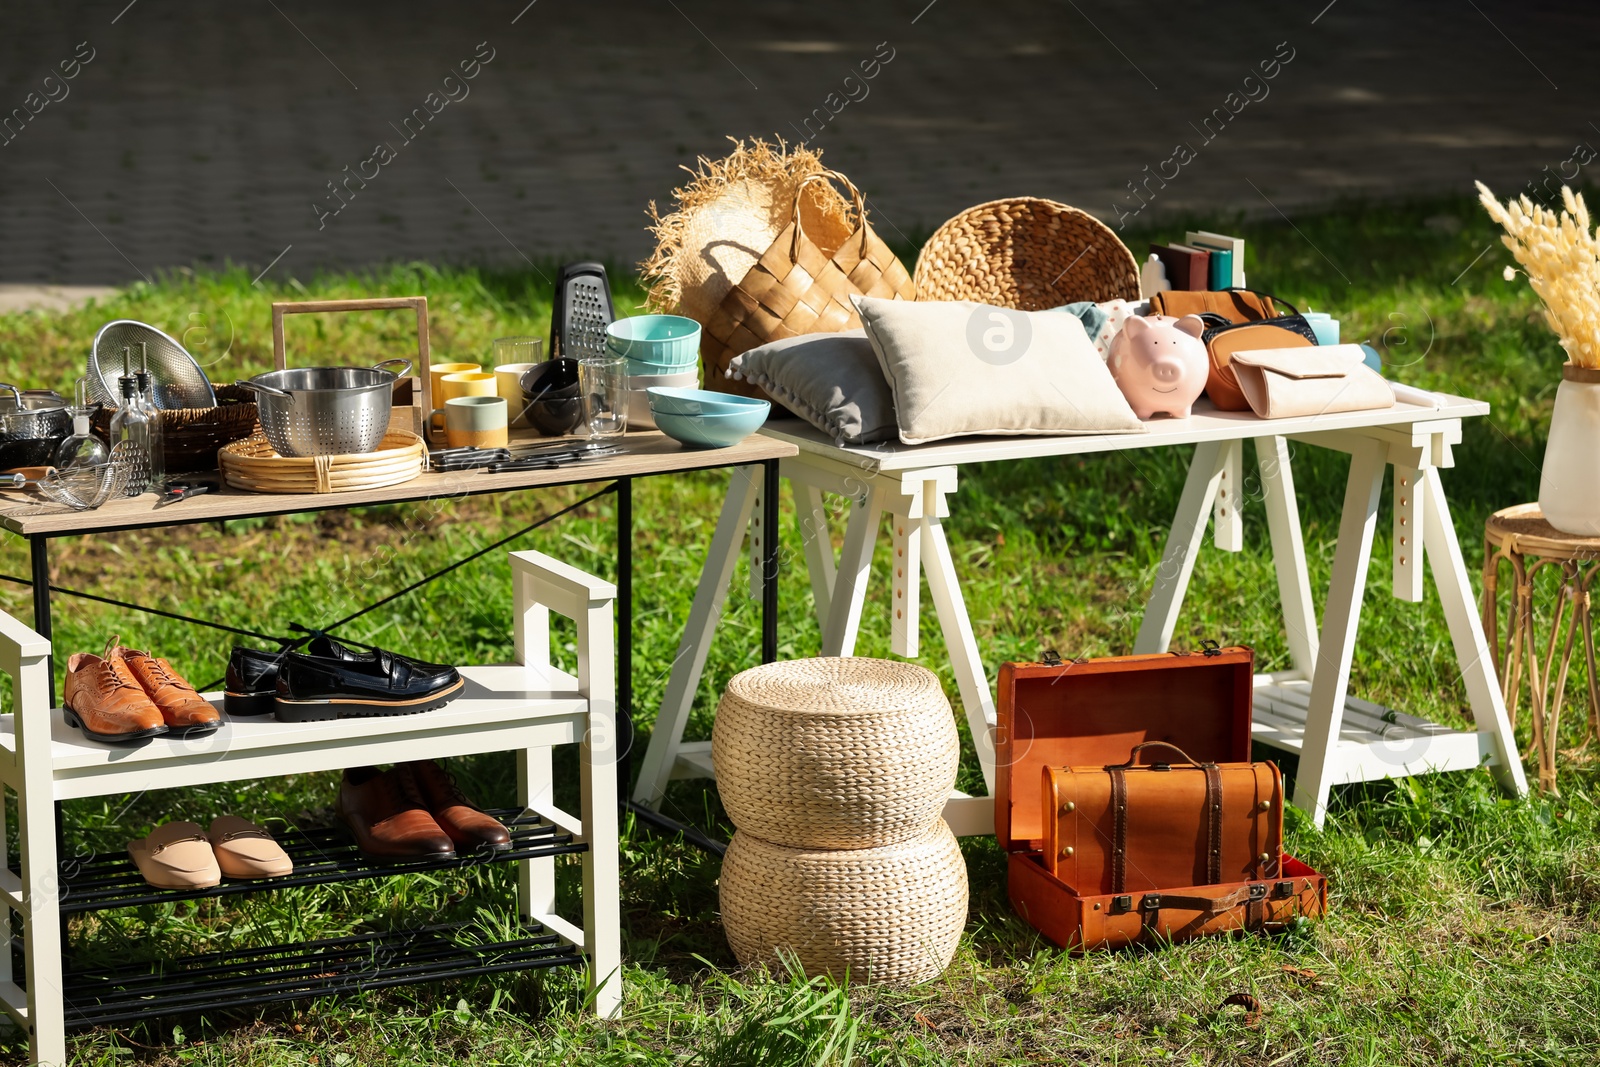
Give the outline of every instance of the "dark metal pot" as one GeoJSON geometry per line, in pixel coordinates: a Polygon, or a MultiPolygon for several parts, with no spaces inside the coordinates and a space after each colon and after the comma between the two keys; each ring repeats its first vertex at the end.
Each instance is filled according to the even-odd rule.
{"type": "Polygon", "coordinates": [[[13,385],[0,383],[0,443],[18,441],[59,440],[69,435],[72,428],[72,414],[65,400],[60,395],[48,390],[22,391],[13,385]]]}

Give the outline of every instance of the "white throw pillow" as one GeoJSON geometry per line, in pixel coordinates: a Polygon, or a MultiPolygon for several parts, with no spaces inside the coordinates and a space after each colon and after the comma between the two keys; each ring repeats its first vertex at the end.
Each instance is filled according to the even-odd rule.
{"type": "Polygon", "coordinates": [[[1120,391],[1076,316],[1049,312],[1026,312],[969,302],[912,302],[856,296],[853,301],[893,391],[901,443],[916,444],[964,435],[1051,435],[1146,432],[1120,391]]]}

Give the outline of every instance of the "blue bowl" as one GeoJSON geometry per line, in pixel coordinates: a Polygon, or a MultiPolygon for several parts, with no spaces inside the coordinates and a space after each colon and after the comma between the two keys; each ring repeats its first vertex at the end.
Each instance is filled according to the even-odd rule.
{"type": "Polygon", "coordinates": [[[652,412],[685,415],[714,415],[735,414],[758,410],[764,413],[770,411],[770,403],[764,400],[742,397],[700,388],[659,386],[646,388],[652,412]]]}
{"type": "Polygon", "coordinates": [[[767,409],[761,408],[737,413],[720,415],[688,415],[652,412],[658,429],[674,439],[687,445],[712,448],[732,446],[760,428],[767,416],[767,409]]]}
{"type": "Polygon", "coordinates": [[[701,327],[695,320],[676,315],[642,315],[614,321],[607,326],[607,347],[609,351],[643,366],[632,373],[662,373],[663,369],[680,368],[692,365],[698,360],[701,327]]]}
{"type": "Polygon", "coordinates": [[[626,372],[629,376],[640,377],[667,375],[677,375],[697,369],[699,361],[693,360],[684,364],[660,364],[628,357],[624,359],[626,372]]]}

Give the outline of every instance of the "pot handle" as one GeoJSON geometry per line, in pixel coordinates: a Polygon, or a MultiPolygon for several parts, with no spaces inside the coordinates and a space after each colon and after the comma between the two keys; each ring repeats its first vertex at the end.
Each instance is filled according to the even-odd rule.
{"type": "Polygon", "coordinates": [[[286,391],[249,380],[235,380],[237,386],[279,398],[288,400],[292,404],[294,399],[292,394],[286,391]]]}
{"type": "Polygon", "coordinates": [[[24,411],[24,406],[21,396],[21,392],[17,386],[7,383],[0,383],[0,390],[10,391],[18,412],[24,411]]]}
{"type": "Polygon", "coordinates": [[[395,372],[397,378],[401,377],[409,373],[412,367],[412,360],[401,358],[391,358],[379,362],[373,365],[371,369],[378,370],[383,369],[392,364],[399,364],[403,369],[395,372]]]}

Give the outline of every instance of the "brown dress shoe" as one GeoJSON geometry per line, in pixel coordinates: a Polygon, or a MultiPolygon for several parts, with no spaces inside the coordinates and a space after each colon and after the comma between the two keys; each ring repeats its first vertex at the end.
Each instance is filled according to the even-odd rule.
{"type": "Polygon", "coordinates": [[[152,657],[149,653],[132,649],[122,649],[123,659],[152,701],[160,711],[166,724],[174,734],[191,737],[211,733],[221,727],[220,713],[199,695],[195,688],[173,669],[166,660],[152,657]]]}
{"type": "Polygon", "coordinates": [[[68,659],[64,693],[64,716],[68,725],[81,729],[85,736],[101,742],[121,743],[157,736],[168,732],[162,713],[150,698],[123,658],[115,636],[108,643],[103,656],[77,652],[68,659]]]}
{"type": "Polygon", "coordinates": [[[380,772],[370,766],[346,770],[341,783],[336,813],[353,835],[360,850],[371,857],[394,859],[434,859],[454,856],[455,850],[451,839],[429,813],[410,778],[402,779],[392,771],[380,772]]]}
{"type": "Polygon", "coordinates": [[[497,851],[509,849],[512,843],[507,828],[497,820],[485,813],[464,796],[452,776],[431,759],[396,765],[393,774],[410,777],[434,819],[461,850],[475,851],[485,848],[497,851]]]}

